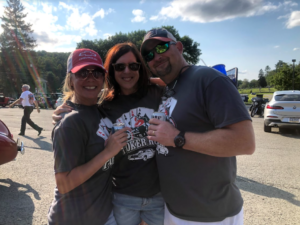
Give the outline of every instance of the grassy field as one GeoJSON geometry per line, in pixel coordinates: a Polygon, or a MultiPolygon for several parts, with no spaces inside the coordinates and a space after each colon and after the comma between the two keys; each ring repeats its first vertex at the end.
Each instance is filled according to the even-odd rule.
{"type": "Polygon", "coordinates": [[[254,88],[250,89],[238,89],[239,93],[242,94],[248,94],[248,102],[245,103],[248,104],[252,104],[251,98],[256,97],[257,94],[263,95],[263,98],[268,98],[270,101],[273,95],[273,93],[277,90],[274,88],[261,88],[261,90],[258,89],[260,88],[254,88]]]}

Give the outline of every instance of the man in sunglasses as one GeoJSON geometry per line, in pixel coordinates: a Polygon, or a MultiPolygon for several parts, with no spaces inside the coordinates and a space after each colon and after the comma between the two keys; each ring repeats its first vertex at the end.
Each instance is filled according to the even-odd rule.
{"type": "Polygon", "coordinates": [[[164,29],[152,29],[145,36],[141,48],[141,53],[153,74],[159,76],[167,85],[165,95],[158,110],[165,113],[168,121],[161,121],[157,119],[151,119],[148,131],[148,138],[159,143],[168,149],[163,154],[158,151],[156,156],[158,167],[162,194],[166,202],[165,215],[165,225],[206,225],[238,225],[243,224],[243,200],[240,192],[235,183],[236,175],[236,155],[253,154],[255,147],[254,133],[249,114],[236,89],[228,77],[211,68],[202,66],[188,65],[183,56],[183,45],[171,33],[164,29]]]}

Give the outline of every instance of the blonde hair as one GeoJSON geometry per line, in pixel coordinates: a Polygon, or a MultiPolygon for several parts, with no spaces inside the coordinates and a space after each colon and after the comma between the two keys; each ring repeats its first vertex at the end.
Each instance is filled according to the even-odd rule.
{"type": "MultiPolygon", "coordinates": [[[[75,93],[74,88],[73,88],[71,80],[72,80],[72,73],[68,72],[63,83],[63,87],[62,88],[64,97],[63,98],[64,102],[68,100],[70,100],[74,97],[75,93]]],[[[104,99],[105,91],[102,91],[107,89],[104,81],[105,79],[105,75],[103,78],[103,88],[98,95],[100,98],[98,102],[99,105],[102,102],[101,99],[104,99]]]]}

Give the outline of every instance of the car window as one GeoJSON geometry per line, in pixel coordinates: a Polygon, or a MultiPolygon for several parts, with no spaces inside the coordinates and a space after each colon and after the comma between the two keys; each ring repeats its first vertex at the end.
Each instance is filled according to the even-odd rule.
{"type": "Polygon", "coordinates": [[[276,101],[300,101],[300,94],[284,94],[280,95],[276,95],[275,98],[276,101]]]}

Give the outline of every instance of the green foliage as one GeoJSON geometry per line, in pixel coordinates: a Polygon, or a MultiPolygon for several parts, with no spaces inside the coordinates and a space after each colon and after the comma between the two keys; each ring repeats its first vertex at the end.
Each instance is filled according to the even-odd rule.
{"type": "Polygon", "coordinates": [[[30,36],[33,32],[29,23],[25,23],[26,14],[24,14],[24,7],[20,1],[21,0],[7,0],[7,6],[4,6],[4,14],[0,18],[2,22],[1,26],[4,32],[0,36],[1,59],[0,72],[0,81],[1,79],[0,89],[7,94],[19,94],[21,85],[23,83],[29,83],[34,89],[34,72],[32,69],[31,65],[36,63],[36,58],[35,53],[33,50],[36,46],[36,41],[30,36]]]}
{"type": "Polygon", "coordinates": [[[265,79],[263,70],[261,69],[260,69],[258,77],[258,83],[260,87],[266,87],[267,85],[266,79],[265,79]]]}
{"type": "MultiPolygon", "coordinates": [[[[108,37],[108,39],[102,39],[91,41],[87,40],[83,40],[79,43],[77,43],[77,48],[89,48],[94,50],[99,53],[102,59],[105,59],[108,50],[116,44],[126,42],[131,42],[136,45],[138,49],[140,49],[144,36],[147,32],[144,30],[135,31],[127,33],[128,34],[119,32],[112,36],[108,37]]],[[[192,64],[196,64],[199,62],[199,58],[201,54],[201,50],[198,48],[200,44],[193,41],[190,37],[186,36],[181,37],[176,29],[172,26],[161,26],[171,32],[177,40],[182,42],[184,47],[183,55],[187,62],[192,64]]]]}
{"type": "MultiPolygon", "coordinates": [[[[277,70],[277,72],[272,76],[271,83],[276,89],[281,90],[292,90],[293,88],[293,65],[289,65],[285,63],[277,70]]],[[[294,73],[294,89],[296,90],[300,90],[300,64],[296,65],[295,64],[294,73]]]]}

